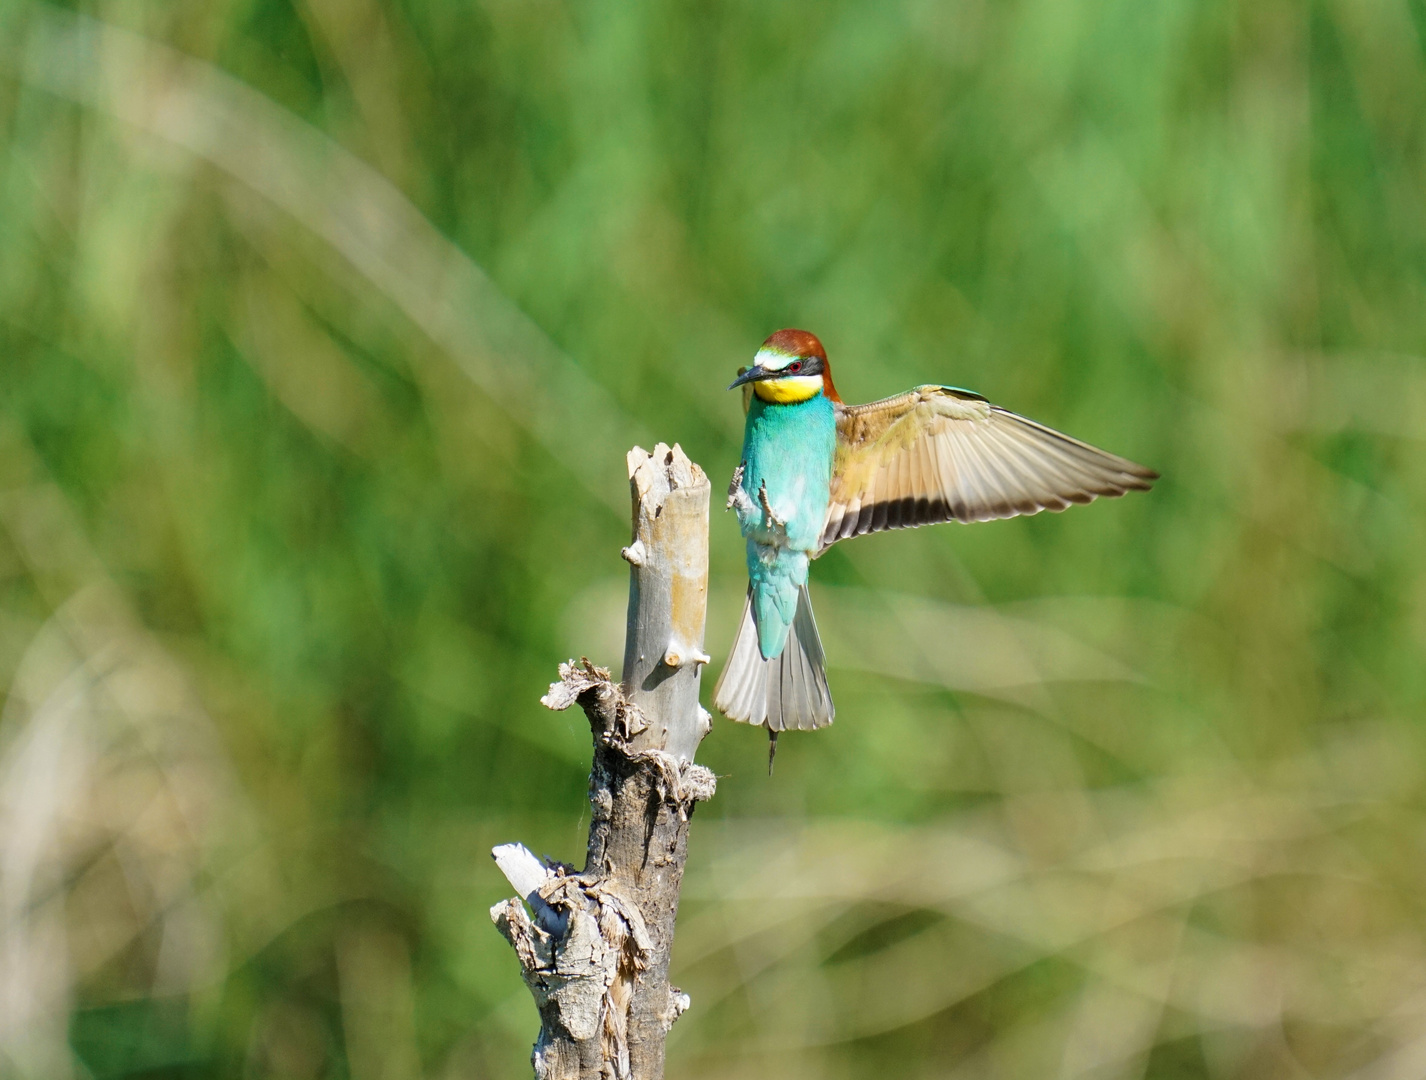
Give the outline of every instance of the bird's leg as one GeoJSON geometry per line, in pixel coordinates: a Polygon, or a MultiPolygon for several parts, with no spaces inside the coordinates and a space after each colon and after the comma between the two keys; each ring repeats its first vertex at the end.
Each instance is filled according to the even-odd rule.
{"type": "Polygon", "coordinates": [[[775,514],[770,505],[766,490],[766,484],[765,479],[759,487],[758,497],[770,529],[774,531],[784,529],[786,522],[775,514]]]}
{"type": "Polygon", "coordinates": [[[769,738],[768,775],[772,777],[775,756],[777,751],[778,731],[769,729],[769,738]]]}
{"type": "Polygon", "coordinates": [[[722,509],[739,509],[739,503],[747,501],[747,495],[743,493],[743,462],[739,462],[736,469],[733,469],[733,477],[727,484],[727,505],[722,509]]]}
{"type": "Polygon", "coordinates": [[[745,471],[745,463],[740,463],[734,471],[728,490],[728,497],[726,509],[737,510],[740,515],[754,511],[756,507],[741,486],[745,471]]]}
{"type": "Polygon", "coordinates": [[[733,508],[736,498],[741,489],[742,480],[745,472],[745,463],[740,462],[733,472],[728,489],[728,501],[727,508],[733,508]]]}

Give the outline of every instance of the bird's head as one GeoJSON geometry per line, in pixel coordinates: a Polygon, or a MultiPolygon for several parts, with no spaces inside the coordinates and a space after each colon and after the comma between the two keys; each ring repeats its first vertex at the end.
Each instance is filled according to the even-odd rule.
{"type": "Polygon", "coordinates": [[[766,340],[756,355],[752,367],[740,370],[738,377],[728,389],[750,383],[755,394],[766,403],[788,404],[809,400],[820,392],[833,401],[841,401],[834,387],[826,354],[819,340],[810,332],[794,329],[778,330],[766,340]]]}

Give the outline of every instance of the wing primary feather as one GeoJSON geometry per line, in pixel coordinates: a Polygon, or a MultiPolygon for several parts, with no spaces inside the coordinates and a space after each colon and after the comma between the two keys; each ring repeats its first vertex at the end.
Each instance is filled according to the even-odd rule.
{"type": "Polygon", "coordinates": [[[1066,454],[1061,446],[1048,445],[1036,438],[1037,433],[1028,433],[1012,430],[1005,433],[1004,440],[1027,465],[1048,479],[1053,476],[1074,493],[1107,494],[1116,487],[1111,475],[1107,474],[1102,464],[1096,465],[1078,454],[1066,454]]]}
{"type": "Polygon", "coordinates": [[[1005,466],[1014,471],[1038,509],[1057,511],[1065,509],[1069,504],[1059,493],[1059,489],[1073,490],[1076,485],[1060,473],[1053,458],[1035,455],[1015,438],[1001,432],[996,441],[998,451],[1005,466]]]}
{"type": "Polygon", "coordinates": [[[1136,481],[1131,487],[1141,490],[1147,490],[1153,481],[1160,477],[1156,471],[1083,442],[1031,419],[992,405],[993,413],[1023,427],[1030,429],[1043,438],[1061,447],[1068,453],[1101,470],[1112,469],[1136,481]]]}
{"type": "Polygon", "coordinates": [[[1010,432],[997,426],[986,432],[985,439],[989,452],[994,454],[999,468],[1014,478],[1021,498],[1017,508],[1021,513],[1032,514],[1051,507],[1062,508],[1065,504],[1057,496],[1046,467],[1050,460],[1045,454],[1033,454],[1034,448],[1027,447],[1010,432]]]}
{"type": "Polygon", "coordinates": [[[1001,430],[987,434],[986,442],[990,445],[1001,469],[1015,477],[1024,500],[1021,508],[1023,513],[1036,513],[1043,509],[1062,508],[1066,505],[1059,499],[1050,483],[1047,475],[1052,469],[1051,458],[1032,460],[1026,456],[1025,449],[1011,434],[1001,430]]]}
{"type": "Polygon", "coordinates": [[[1136,478],[1122,468],[1125,460],[1080,444],[1069,445],[1061,439],[1049,440],[1045,436],[1050,430],[1038,425],[1029,426],[1019,423],[1021,418],[1015,417],[1016,423],[1005,430],[1005,441],[1014,445],[1022,460],[1032,453],[1036,455],[1031,467],[1051,472],[1079,490],[1072,493],[1082,495],[1075,501],[1088,502],[1096,495],[1118,496],[1133,488],[1147,486],[1147,482],[1136,478]],[[1090,452],[1098,456],[1091,459],[1090,452]]]}

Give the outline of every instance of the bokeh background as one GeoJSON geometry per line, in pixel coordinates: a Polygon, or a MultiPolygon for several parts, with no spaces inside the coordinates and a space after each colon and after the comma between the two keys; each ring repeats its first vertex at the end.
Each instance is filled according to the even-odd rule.
{"type": "MultiPolygon", "coordinates": [[[[694,1004],[670,1036],[670,1075],[694,1078],[1400,1078],[1426,1077],[1426,453],[1426,5],[1420,0],[634,0],[123,0],[61,5],[0,3],[0,1042],[0,1075],[25,1079],[524,1077],[537,1016],[486,910],[508,894],[487,853],[512,839],[564,860],[582,859],[589,744],[583,719],[537,705],[562,658],[620,659],[628,524],[625,449],[676,439],[721,487],[736,461],[742,413],[724,386],[772,329],[802,325],[824,338],[847,400],[870,400],[925,381],[951,382],[1163,471],[1155,492],[1032,519],[876,535],[837,547],[817,564],[813,589],[840,712],[830,731],[785,739],[771,780],[762,733],[721,722],[701,749],[721,786],[696,818],[673,974],[694,1004]]],[[[714,511],[709,652],[727,649],[745,582],[734,522],[714,511]]]]}

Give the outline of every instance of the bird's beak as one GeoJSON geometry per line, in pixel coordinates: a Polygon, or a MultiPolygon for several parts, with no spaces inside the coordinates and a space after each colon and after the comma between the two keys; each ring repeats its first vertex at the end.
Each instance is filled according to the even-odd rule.
{"type": "Polygon", "coordinates": [[[738,377],[726,388],[730,390],[747,383],[775,376],[777,372],[767,370],[757,364],[749,368],[738,368],[738,377]]]}

